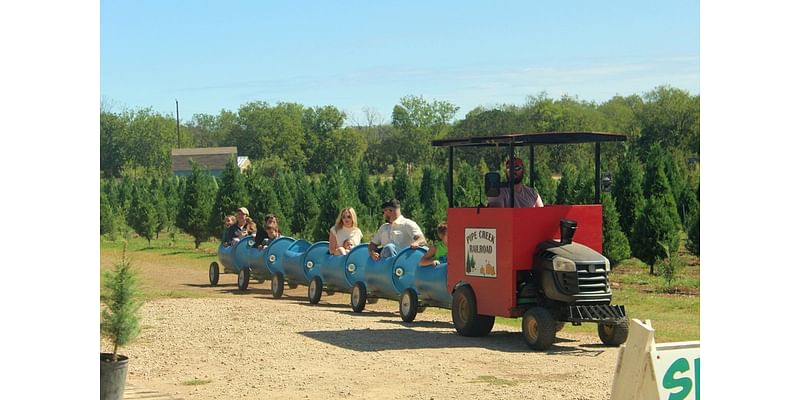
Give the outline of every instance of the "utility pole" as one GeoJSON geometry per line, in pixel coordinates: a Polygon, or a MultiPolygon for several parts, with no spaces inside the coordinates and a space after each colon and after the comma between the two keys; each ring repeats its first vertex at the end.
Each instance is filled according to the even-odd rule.
{"type": "Polygon", "coordinates": [[[176,120],[177,140],[177,147],[180,148],[180,131],[179,114],[178,101],[177,99],[175,100],[176,104],[176,120]]]}

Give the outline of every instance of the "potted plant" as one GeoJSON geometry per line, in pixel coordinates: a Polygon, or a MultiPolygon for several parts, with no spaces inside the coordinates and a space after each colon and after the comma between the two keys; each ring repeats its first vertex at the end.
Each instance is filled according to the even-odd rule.
{"type": "Polygon", "coordinates": [[[104,273],[101,294],[101,301],[105,306],[102,311],[101,322],[101,334],[110,340],[113,345],[113,353],[100,353],[100,400],[122,399],[124,391],[127,373],[128,357],[118,354],[118,350],[139,334],[139,318],[138,311],[142,304],[139,298],[137,277],[129,260],[125,259],[125,250],[123,250],[122,261],[116,264],[113,269],[104,273]]]}

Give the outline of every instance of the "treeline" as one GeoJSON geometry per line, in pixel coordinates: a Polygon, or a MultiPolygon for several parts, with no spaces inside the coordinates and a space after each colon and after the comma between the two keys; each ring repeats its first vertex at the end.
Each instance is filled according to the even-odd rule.
{"type": "MultiPolygon", "coordinates": [[[[325,240],[339,208],[353,205],[367,240],[381,222],[380,201],[394,196],[402,202],[404,215],[414,218],[432,238],[433,228],[446,217],[446,153],[429,145],[432,139],[491,135],[503,133],[557,131],[602,131],[624,133],[630,139],[624,144],[602,144],[602,169],[614,178],[610,193],[603,193],[605,252],[615,262],[633,255],[652,265],[676,252],[682,232],[688,237],[687,248],[699,255],[699,97],[665,85],[642,95],[618,96],[600,104],[567,97],[552,99],[543,94],[529,98],[525,104],[472,109],[462,120],[454,119],[459,108],[450,103],[409,96],[399,100],[388,123],[368,109],[360,121],[347,115],[334,107],[306,107],[293,103],[247,103],[236,112],[223,110],[217,115],[197,114],[177,131],[174,118],[146,109],[116,113],[101,109],[101,234],[115,235],[129,226],[147,239],[179,228],[193,235],[198,243],[220,235],[222,216],[245,204],[260,222],[265,213],[278,214],[282,232],[311,240],[325,240]],[[254,163],[243,175],[232,162],[218,179],[197,168],[189,178],[174,178],[170,172],[170,148],[179,147],[235,146],[254,163]]],[[[537,146],[535,184],[547,204],[587,204],[593,202],[593,146],[589,145],[537,146]]],[[[502,149],[483,151],[457,149],[453,196],[457,206],[473,206],[486,201],[481,192],[482,174],[490,170],[500,170],[506,153],[502,149]]],[[[519,149],[524,160],[528,151],[519,149]]]]}

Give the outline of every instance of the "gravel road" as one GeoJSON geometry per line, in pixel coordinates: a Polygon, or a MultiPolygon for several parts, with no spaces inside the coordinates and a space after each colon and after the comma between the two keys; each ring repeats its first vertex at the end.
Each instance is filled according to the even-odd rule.
{"type": "Polygon", "coordinates": [[[358,315],[349,308],[349,294],[323,295],[320,305],[307,304],[305,286],[286,291],[283,299],[273,300],[267,284],[252,284],[247,292],[236,291],[234,276],[224,275],[219,287],[200,289],[218,292],[213,297],[154,300],[142,307],[142,334],[122,352],[131,358],[128,379],[130,383],[185,399],[277,398],[282,399],[521,399],[609,399],[618,349],[603,346],[597,336],[570,332],[569,326],[559,333],[555,345],[547,352],[530,352],[519,332],[521,328],[496,324],[491,334],[483,338],[460,337],[453,329],[448,310],[430,309],[418,315],[415,322],[407,324],[400,319],[395,301],[381,300],[358,315]]]}

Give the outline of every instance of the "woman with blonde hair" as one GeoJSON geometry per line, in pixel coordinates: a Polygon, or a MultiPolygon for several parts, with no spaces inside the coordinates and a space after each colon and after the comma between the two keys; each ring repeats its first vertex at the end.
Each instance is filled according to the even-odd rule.
{"type": "Polygon", "coordinates": [[[346,207],[341,210],[337,218],[335,225],[330,228],[329,235],[329,253],[336,255],[346,255],[350,250],[344,247],[345,241],[349,239],[356,245],[361,243],[363,235],[361,231],[358,227],[356,211],[351,207],[346,207]]]}

